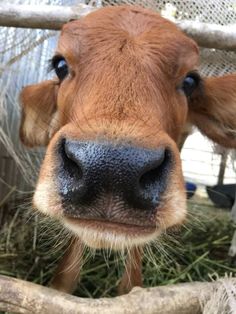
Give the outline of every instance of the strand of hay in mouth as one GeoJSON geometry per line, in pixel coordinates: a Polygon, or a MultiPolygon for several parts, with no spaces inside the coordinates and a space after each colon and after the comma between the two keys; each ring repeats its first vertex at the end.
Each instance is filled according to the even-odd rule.
{"type": "Polygon", "coordinates": [[[129,294],[114,298],[88,299],[79,298],[28,282],[4,276],[0,276],[0,309],[17,313],[52,314],[67,314],[71,313],[78,314],[86,313],[93,314],[109,314],[107,313],[119,314],[123,313],[136,314],[142,313],[149,314],[195,314],[202,313],[201,305],[203,298],[206,304],[204,307],[203,313],[219,313],[224,314],[235,313],[235,299],[236,279],[222,279],[218,281],[209,283],[197,282],[151,288],[134,288],[129,294]],[[211,302],[216,296],[219,297],[219,302],[211,302]],[[228,312],[232,302],[233,312],[228,312]],[[224,304],[220,304],[226,300],[226,309],[224,304]],[[224,296],[221,298],[222,291],[224,296]],[[219,306],[220,312],[218,310],[219,306]]]}

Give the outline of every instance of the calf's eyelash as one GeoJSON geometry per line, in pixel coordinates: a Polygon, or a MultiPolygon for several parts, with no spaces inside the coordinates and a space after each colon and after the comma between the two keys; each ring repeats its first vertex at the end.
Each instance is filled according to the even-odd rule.
{"type": "Polygon", "coordinates": [[[48,72],[50,72],[54,70],[55,68],[55,63],[61,59],[65,59],[64,58],[63,56],[58,54],[59,55],[55,55],[47,61],[48,65],[47,66],[48,72]]]}

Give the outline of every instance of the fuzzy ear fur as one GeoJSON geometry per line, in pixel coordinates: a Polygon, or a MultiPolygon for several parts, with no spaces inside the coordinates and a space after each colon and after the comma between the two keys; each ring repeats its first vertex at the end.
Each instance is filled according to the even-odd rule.
{"type": "Polygon", "coordinates": [[[233,74],[220,77],[208,78],[204,80],[201,92],[200,92],[191,99],[189,105],[189,119],[191,123],[197,126],[201,132],[215,142],[225,147],[232,148],[236,148],[236,74],[233,74]]]}
{"type": "Polygon", "coordinates": [[[22,105],[22,117],[20,129],[20,135],[22,142],[26,145],[31,147],[38,146],[44,146],[48,144],[52,131],[52,127],[55,127],[55,117],[57,109],[57,92],[58,86],[56,82],[52,80],[48,80],[41,83],[33,85],[28,86],[23,89],[20,96],[20,100],[22,105]]]}

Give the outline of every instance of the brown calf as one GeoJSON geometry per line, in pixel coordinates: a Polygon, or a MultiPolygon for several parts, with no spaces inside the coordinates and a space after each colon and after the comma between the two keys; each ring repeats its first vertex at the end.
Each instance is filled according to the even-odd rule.
{"type": "Polygon", "coordinates": [[[73,291],[81,266],[80,262],[84,244],[93,248],[131,249],[125,273],[120,286],[120,292],[128,291],[133,285],[141,285],[141,254],[142,246],[155,239],[166,229],[182,223],[186,213],[186,199],[178,145],[187,123],[194,124],[212,140],[227,147],[236,147],[236,75],[230,75],[218,78],[201,78],[197,72],[198,60],[198,48],[195,42],[186,36],[173,24],[157,14],[142,8],[129,6],[104,8],[92,13],[80,20],[70,22],[63,27],[55,55],[52,60],[52,66],[56,74],[56,78],[24,88],[21,95],[23,114],[21,129],[21,140],[28,146],[47,145],[47,150],[41,169],[33,202],[38,210],[61,221],[74,235],[71,245],[61,263],[52,284],[55,288],[69,292],[73,291]]]}

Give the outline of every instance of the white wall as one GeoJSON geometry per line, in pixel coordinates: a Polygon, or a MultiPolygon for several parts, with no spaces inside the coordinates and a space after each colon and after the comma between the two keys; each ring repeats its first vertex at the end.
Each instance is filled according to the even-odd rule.
{"type": "MultiPolygon", "coordinates": [[[[184,173],[185,179],[189,181],[206,185],[216,185],[218,176],[220,159],[220,155],[216,154],[213,154],[213,144],[205,137],[199,132],[195,132],[187,138],[183,149],[181,153],[183,171],[184,173]]],[[[233,168],[233,164],[231,158],[228,157],[227,166],[225,174],[225,178],[224,183],[236,183],[236,172],[233,168]]],[[[236,170],[236,162],[234,162],[234,166],[236,170]]]]}

